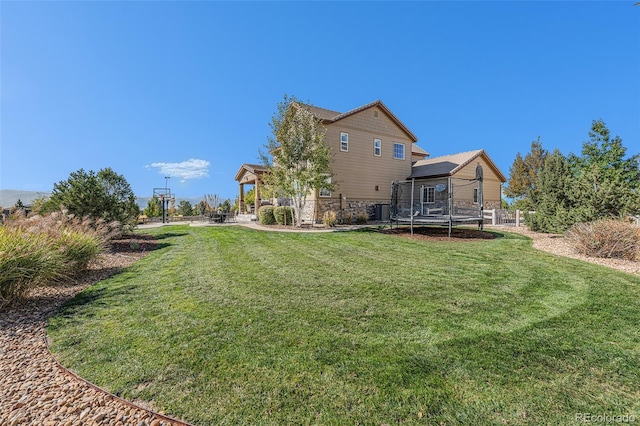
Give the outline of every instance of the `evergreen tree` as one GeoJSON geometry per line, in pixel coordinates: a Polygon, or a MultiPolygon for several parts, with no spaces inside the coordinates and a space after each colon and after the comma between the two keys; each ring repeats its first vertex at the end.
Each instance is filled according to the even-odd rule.
{"type": "Polygon", "coordinates": [[[515,199],[514,207],[526,211],[535,209],[538,202],[539,194],[537,185],[538,177],[548,153],[542,146],[540,138],[536,141],[532,141],[530,152],[526,154],[524,159],[519,152],[510,169],[510,173],[508,182],[504,192],[507,197],[515,199]]]}
{"type": "Polygon", "coordinates": [[[617,217],[640,213],[640,156],[637,154],[626,159],[626,150],[619,135],[611,139],[609,130],[603,120],[594,120],[589,134],[590,140],[583,143],[582,153],[581,157],[572,156],[570,159],[576,180],[572,193],[574,203],[576,207],[579,221],[591,221],[603,218],[617,217]]]}
{"type": "Polygon", "coordinates": [[[178,205],[177,212],[180,215],[186,216],[190,216],[192,213],[193,208],[192,207],[191,203],[187,200],[181,200],[178,205]]]}
{"type": "Polygon", "coordinates": [[[116,173],[110,168],[100,170],[97,174],[92,171],[87,173],[82,169],[71,173],[68,179],[55,184],[51,196],[44,204],[42,209],[44,213],[55,211],[63,207],[77,217],[88,217],[92,219],[102,219],[108,222],[117,221],[123,226],[132,225],[135,221],[139,213],[139,208],[136,203],[135,196],[129,184],[123,176],[116,173]]]}
{"type": "Polygon", "coordinates": [[[568,161],[558,149],[546,156],[544,164],[537,178],[538,200],[534,213],[527,216],[527,223],[532,230],[540,232],[563,232],[573,224],[572,213],[572,201],[570,196],[573,180],[568,161]]]}

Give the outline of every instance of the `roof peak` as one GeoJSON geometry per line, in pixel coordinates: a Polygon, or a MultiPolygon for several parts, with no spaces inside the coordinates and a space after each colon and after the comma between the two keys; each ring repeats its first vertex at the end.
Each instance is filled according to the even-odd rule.
{"type": "Polygon", "coordinates": [[[299,103],[306,106],[311,112],[326,123],[332,123],[340,120],[375,106],[379,107],[390,117],[392,121],[406,133],[413,142],[417,142],[418,138],[406,127],[402,121],[398,119],[380,99],[374,101],[342,113],[324,108],[298,102],[299,103]]]}

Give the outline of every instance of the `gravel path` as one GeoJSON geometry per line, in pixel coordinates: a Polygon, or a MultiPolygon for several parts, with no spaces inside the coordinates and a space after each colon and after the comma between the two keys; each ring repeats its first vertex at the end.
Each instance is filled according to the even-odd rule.
{"type": "Polygon", "coordinates": [[[624,272],[632,274],[640,275],[640,261],[630,261],[618,259],[609,259],[589,257],[579,254],[568,245],[565,239],[562,235],[554,234],[536,233],[528,230],[527,226],[517,227],[500,227],[484,226],[488,229],[496,229],[508,232],[519,233],[527,236],[533,239],[533,247],[537,249],[561,256],[572,258],[612,268],[624,272]]]}
{"type": "Polygon", "coordinates": [[[60,366],[49,352],[45,332],[46,320],[64,302],[92,283],[104,278],[129,265],[141,257],[142,253],[113,253],[102,256],[99,262],[92,266],[92,271],[75,285],[40,288],[32,291],[23,303],[16,303],[0,311],[0,393],[0,426],[25,425],[134,425],[139,426],[182,425],[186,424],[133,405],[77,377],[60,366]]]}
{"type": "MultiPolygon", "coordinates": [[[[45,329],[46,319],[56,311],[60,305],[92,283],[104,278],[142,257],[143,253],[121,251],[105,255],[92,268],[92,272],[74,285],[42,288],[33,291],[25,301],[13,305],[0,311],[0,393],[0,425],[134,425],[138,426],[181,425],[186,424],[140,407],[135,406],[90,384],[68,372],[56,362],[48,350],[45,329]]],[[[603,265],[633,274],[640,274],[640,262],[590,258],[576,254],[567,244],[562,236],[533,233],[523,228],[498,228],[504,231],[521,233],[531,237],[535,248],[556,254],[603,265]]],[[[128,246],[129,242],[122,242],[121,249],[128,246]]]]}

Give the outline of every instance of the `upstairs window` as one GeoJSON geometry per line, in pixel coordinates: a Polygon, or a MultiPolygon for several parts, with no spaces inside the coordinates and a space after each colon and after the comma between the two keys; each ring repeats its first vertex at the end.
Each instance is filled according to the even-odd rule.
{"type": "Polygon", "coordinates": [[[403,160],[405,159],[405,145],[400,143],[394,143],[394,159],[398,159],[403,160]]]}
{"type": "Polygon", "coordinates": [[[379,139],[374,139],[374,156],[381,156],[381,140],[379,139]]]}
{"type": "Polygon", "coordinates": [[[348,152],[348,133],[344,132],[341,132],[340,135],[340,150],[346,152],[348,152]]]}

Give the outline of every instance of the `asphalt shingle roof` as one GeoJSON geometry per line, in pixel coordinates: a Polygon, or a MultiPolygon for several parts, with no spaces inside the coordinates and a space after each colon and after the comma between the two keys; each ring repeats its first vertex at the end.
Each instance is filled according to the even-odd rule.
{"type": "Polygon", "coordinates": [[[408,179],[417,178],[437,177],[446,176],[450,176],[456,173],[456,172],[482,154],[485,151],[481,149],[477,150],[471,151],[431,158],[416,161],[412,168],[412,172],[408,179]]]}

